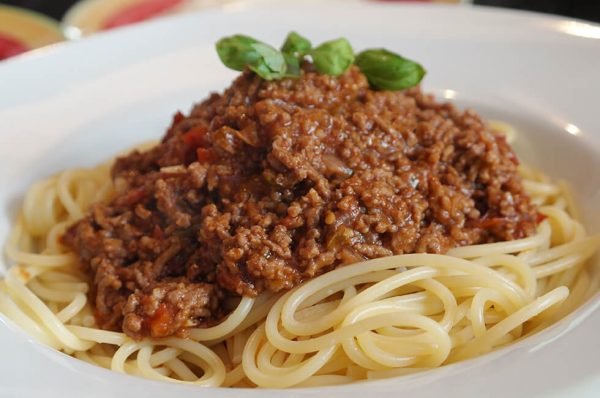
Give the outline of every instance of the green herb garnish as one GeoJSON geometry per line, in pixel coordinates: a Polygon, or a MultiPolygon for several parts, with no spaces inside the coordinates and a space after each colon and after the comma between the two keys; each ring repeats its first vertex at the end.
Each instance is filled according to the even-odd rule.
{"type": "Polygon", "coordinates": [[[319,72],[330,75],[337,76],[343,74],[354,61],[354,55],[353,50],[350,44],[346,39],[342,38],[326,42],[311,50],[309,53],[312,58],[314,66],[319,72]]]}
{"type": "Polygon", "coordinates": [[[336,76],[343,74],[353,62],[367,78],[371,87],[377,90],[402,90],[417,85],[422,79],[426,73],[425,69],[416,62],[384,49],[371,49],[363,51],[355,57],[354,52],[349,42],[343,38],[325,42],[314,48],[309,40],[295,32],[290,32],[280,50],[250,37],[242,35],[236,35],[219,40],[216,45],[217,52],[222,62],[229,68],[240,71],[247,67],[265,80],[281,79],[285,77],[298,78],[301,74],[300,66],[305,57],[310,57],[316,70],[321,73],[336,76]]]}
{"type": "Polygon", "coordinates": [[[312,44],[309,40],[297,33],[292,31],[288,35],[284,43],[281,48],[281,51],[286,54],[289,54],[295,57],[302,57],[312,48],[312,44]]]}
{"type": "Polygon", "coordinates": [[[290,32],[281,48],[281,51],[286,61],[286,77],[300,77],[300,64],[301,60],[312,47],[311,42],[307,39],[295,32],[290,32]]]}
{"type": "Polygon", "coordinates": [[[247,36],[241,35],[236,35],[222,39],[216,44],[217,52],[222,62],[228,67],[241,72],[246,66],[265,80],[281,79],[285,76],[286,68],[286,62],[282,53],[276,49],[266,44],[247,36]]]}
{"type": "Polygon", "coordinates": [[[424,68],[420,64],[384,49],[371,49],[364,51],[357,55],[355,63],[359,68],[367,77],[371,86],[376,89],[389,90],[400,90],[415,86],[420,82],[426,73],[424,68]]]}

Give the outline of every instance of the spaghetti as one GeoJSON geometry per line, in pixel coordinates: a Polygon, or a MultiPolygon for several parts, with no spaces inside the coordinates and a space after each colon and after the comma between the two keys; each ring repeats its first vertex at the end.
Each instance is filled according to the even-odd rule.
{"type": "Polygon", "coordinates": [[[586,264],[600,244],[600,235],[589,236],[577,218],[577,210],[565,185],[552,183],[545,174],[520,166],[525,188],[545,218],[539,225],[537,234],[518,240],[461,247],[450,250],[446,255],[410,254],[379,258],[339,268],[308,281],[283,294],[263,293],[256,298],[242,297],[224,321],[213,327],[190,329],[188,338],[145,339],[137,341],[124,334],[97,328],[88,296],[89,282],[76,265],[76,257],[59,244],[58,237],[96,201],[109,201],[113,193],[109,163],[92,169],[70,170],[34,185],[26,195],[23,208],[7,244],[7,255],[15,264],[0,283],[0,312],[40,342],[82,360],[113,370],[152,379],[208,386],[246,387],[254,386],[275,388],[329,385],[396,376],[436,367],[484,354],[526,337],[548,326],[580,305],[596,289],[586,264]]]}

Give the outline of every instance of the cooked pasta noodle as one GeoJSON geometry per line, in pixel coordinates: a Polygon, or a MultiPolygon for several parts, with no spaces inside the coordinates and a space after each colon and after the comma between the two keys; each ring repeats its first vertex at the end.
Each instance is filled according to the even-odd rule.
{"type": "Polygon", "coordinates": [[[600,244],[600,235],[587,235],[582,224],[576,220],[577,210],[565,184],[556,184],[543,174],[521,166],[525,187],[546,218],[539,224],[537,234],[526,239],[454,248],[445,255],[411,254],[380,258],[339,268],[308,281],[284,294],[264,294],[256,298],[243,297],[223,323],[206,329],[191,329],[187,338],[134,341],[123,333],[102,330],[95,327],[93,311],[88,299],[89,282],[76,265],[76,257],[59,244],[58,237],[95,202],[110,200],[112,192],[108,163],[92,169],[69,170],[32,186],[25,198],[22,211],[11,233],[6,250],[14,264],[0,283],[0,312],[37,340],[84,361],[117,371],[153,379],[207,386],[302,387],[341,384],[360,380],[396,376],[436,367],[484,354],[524,338],[548,326],[581,304],[596,288],[586,264],[600,244]]]}

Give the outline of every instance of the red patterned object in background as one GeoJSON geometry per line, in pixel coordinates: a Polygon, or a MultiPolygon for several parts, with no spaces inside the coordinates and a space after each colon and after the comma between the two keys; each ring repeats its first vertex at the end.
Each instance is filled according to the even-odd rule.
{"type": "Polygon", "coordinates": [[[64,37],[58,23],[52,19],[41,14],[15,7],[0,5],[0,60],[8,58],[36,48],[55,43],[64,40],[64,37]]]}
{"type": "Polygon", "coordinates": [[[63,19],[63,24],[66,36],[71,39],[76,39],[98,31],[102,31],[167,15],[197,10],[229,3],[237,0],[83,0],[78,2],[67,11],[63,19]]]}
{"type": "Polygon", "coordinates": [[[14,38],[0,32],[0,60],[23,53],[29,49],[25,44],[14,38]]]}
{"type": "Polygon", "coordinates": [[[174,7],[182,4],[185,0],[146,0],[125,7],[117,11],[103,22],[103,29],[108,29],[129,24],[146,20],[166,12],[174,7]]]}
{"type": "MultiPolygon", "coordinates": [[[[96,32],[119,27],[167,15],[193,11],[237,2],[241,0],[82,0],[75,3],[64,15],[61,29],[57,22],[43,15],[20,8],[5,6],[0,6],[0,60],[38,47],[56,42],[65,39],[76,39],[96,32]]],[[[473,0],[329,0],[345,4],[349,1],[413,2],[452,3],[471,3],[473,0]]],[[[278,3],[286,0],[256,0],[256,3],[264,4],[269,2],[278,3]]]]}
{"type": "MultiPolygon", "coordinates": [[[[72,8],[68,10],[63,19],[63,23],[66,28],[65,32],[68,38],[78,38],[96,32],[166,15],[192,11],[235,2],[240,0],[82,0],[75,4],[72,8]]],[[[409,0],[415,2],[457,3],[466,2],[470,4],[471,0],[409,0]]],[[[394,1],[399,2],[407,0],[328,0],[336,1],[341,4],[350,1],[394,1]]],[[[265,4],[266,0],[257,0],[256,3],[265,4]]],[[[273,3],[279,3],[285,0],[272,0],[273,3]]]]}

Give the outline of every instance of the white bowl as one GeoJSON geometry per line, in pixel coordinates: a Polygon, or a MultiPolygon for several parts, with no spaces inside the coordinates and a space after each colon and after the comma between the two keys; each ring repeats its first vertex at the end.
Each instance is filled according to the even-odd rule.
{"type": "MultiPolygon", "coordinates": [[[[511,122],[520,132],[517,148],[523,160],[573,184],[590,230],[600,231],[600,173],[600,123],[597,100],[600,89],[600,26],[561,18],[482,8],[354,3],[330,5],[310,3],[301,5],[275,5],[254,8],[242,3],[205,13],[185,15],[98,35],[81,41],[42,49],[0,64],[0,241],[4,241],[25,190],[33,182],[64,168],[93,165],[138,142],[161,135],[176,109],[186,110],[213,90],[222,90],[235,75],[219,63],[213,47],[217,38],[234,33],[246,33],[273,43],[283,39],[288,30],[297,30],[317,41],[344,35],[358,48],[384,46],[423,63],[428,70],[424,88],[461,105],[477,108],[483,115],[511,122]]],[[[599,396],[600,386],[600,340],[597,336],[600,329],[600,299],[596,296],[574,313],[547,330],[521,342],[482,357],[412,376],[337,387],[286,391],[286,395],[324,394],[343,397],[376,396],[388,392],[416,397],[449,396],[599,396]]],[[[54,351],[31,340],[6,319],[0,316],[0,396],[76,396],[153,397],[209,395],[213,397],[278,397],[282,391],[206,389],[144,380],[100,369],[54,351]]]]}

